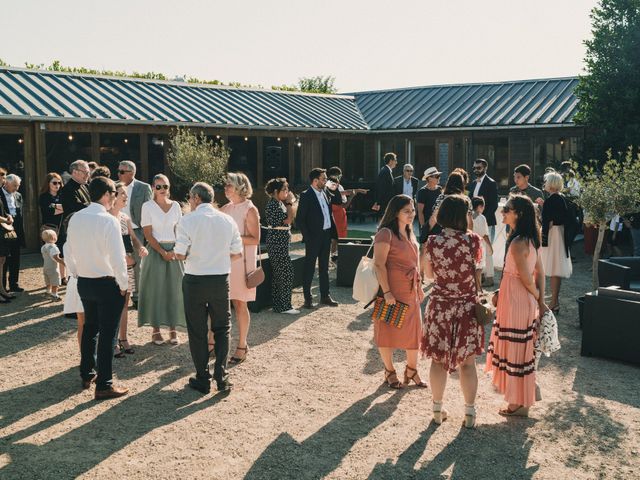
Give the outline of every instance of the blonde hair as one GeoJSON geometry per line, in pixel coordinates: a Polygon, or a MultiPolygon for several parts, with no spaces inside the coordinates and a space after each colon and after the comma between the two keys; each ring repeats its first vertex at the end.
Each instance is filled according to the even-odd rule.
{"type": "Polygon", "coordinates": [[[544,175],[544,182],[548,189],[555,191],[561,191],[564,186],[564,181],[562,175],[554,171],[550,171],[544,175]]]}
{"type": "Polygon", "coordinates": [[[57,239],[57,235],[55,231],[50,229],[47,229],[42,231],[41,236],[42,240],[46,243],[48,243],[55,242],[57,239]]]}
{"type": "MultiPolygon", "coordinates": [[[[171,184],[167,176],[163,174],[157,174],[153,177],[152,182],[152,187],[153,193],[152,195],[154,199],[158,190],[155,189],[155,185],[157,180],[161,180],[166,183],[170,188],[171,184]]],[[[166,192],[168,193],[167,198],[170,198],[170,189],[166,192]]]]}
{"type": "Polygon", "coordinates": [[[251,197],[253,193],[253,189],[250,182],[249,178],[245,174],[240,172],[234,173],[229,172],[227,176],[226,184],[231,185],[235,190],[237,194],[246,199],[251,197]]]}

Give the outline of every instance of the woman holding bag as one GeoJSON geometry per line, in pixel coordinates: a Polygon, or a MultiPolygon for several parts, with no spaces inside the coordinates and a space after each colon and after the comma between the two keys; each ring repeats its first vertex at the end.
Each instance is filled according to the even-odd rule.
{"type": "MultiPolygon", "coordinates": [[[[247,339],[250,323],[250,315],[247,303],[256,299],[256,287],[251,288],[247,287],[247,275],[256,270],[257,247],[260,242],[260,219],[258,210],[249,199],[253,192],[251,184],[247,176],[242,173],[228,173],[224,189],[225,195],[229,202],[220,208],[221,212],[228,214],[235,220],[241,235],[244,247],[243,256],[232,261],[230,278],[230,300],[232,301],[238,326],[239,336],[238,345],[234,354],[229,360],[229,364],[239,364],[246,360],[248,349],[247,339]]],[[[212,345],[210,339],[210,350],[212,345]]]]}
{"type": "Polygon", "coordinates": [[[385,370],[385,380],[390,388],[399,389],[413,381],[419,388],[428,386],[421,380],[417,370],[418,349],[421,335],[421,309],[420,304],[424,297],[421,286],[419,267],[418,244],[413,231],[413,222],[416,214],[413,199],[405,195],[395,195],[388,204],[374,240],[374,259],[377,277],[384,296],[384,304],[393,305],[398,301],[408,306],[401,328],[381,320],[374,320],[374,339],[383,361],[385,370]],[[404,383],[398,379],[393,363],[393,350],[398,348],[406,350],[407,363],[404,373],[404,383]]]}

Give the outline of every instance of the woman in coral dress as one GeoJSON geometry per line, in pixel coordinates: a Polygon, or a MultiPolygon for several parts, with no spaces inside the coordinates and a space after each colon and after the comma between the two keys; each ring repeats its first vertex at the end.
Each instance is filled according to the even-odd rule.
{"type": "Polygon", "coordinates": [[[244,247],[243,257],[232,261],[229,280],[230,286],[230,293],[229,297],[233,304],[239,332],[238,345],[234,354],[230,359],[229,364],[239,364],[245,360],[248,352],[247,340],[250,322],[250,315],[247,303],[256,299],[256,288],[246,288],[246,274],[256,270],[257,246],[260,242],[260,221],[258,209],[249,199],[253,192],[251,184],[247,176],[242,173],[229,173],[225,185],[225,195],[230,201],[219,209],[229,215],[235,220],[242,238],[244,247]]]}
{"type": "Polygon", "coordinates": [[[419,377],[417,370],[418,349],[421,335],[421,311],[420,304],[424,297],[421,286],[419,267],[418,244],[412,229],[415,212],[413,200],[405,195],[396,195],[389,203],[374,240],[374,259],[377,275],[384,297],[385,304],[395,304],[397,300],[409,306],[401,329],[380,320],[374,321],[374,339],[385,366],[385,380],[391,388],[401,388],[412,380],[418,387],[426,387],[419,377]],[[398,348],[406,351],[407,363],[404,375],[404,383],[399,381],[393,363],[393,350],[398,348]]]}
{"type": "Polygon", "coordinates": [[[529,407],[535,403],[536,380],[534,343],[536,339],[536,329],[539,315],[547,310],[544,300],[545,276],[538,250],[541,244],[540,231],[534,204],[527,196],[515,195],[509,198],[502,211],[503,222],[510,227],[511,233],[507,241],[505,263],[497,303],[497,317],[493,325],[486,358],[486,371],[492,373],[494,387],[504,395],[507,406],[498,412],[504,416],[528,416],[529,407]]]}
{"type": "Polygon", "coordinates": [[[468,213],[472,206],[466,195],[454,194],[444,198],[437,212],[437,223],[443,228],[439,234],[429,236],[425,245],[424,271],[426,278],[434,278],[434,284],[425,313],[424,332],[421,342],[421,350],[424,356],[431,358],[430,383],[433,399],[433,420],[439,425],[448,415],[442,406],[448,374],[460,367],[460,381],[465,403],[465,426],[471,429],[475,424],[475,400],[478,383],[475,358],[483,352],[484,330],[475,317],[476,289],[476,273],[482,259],[481,237],[468,230],[468,213]]]}

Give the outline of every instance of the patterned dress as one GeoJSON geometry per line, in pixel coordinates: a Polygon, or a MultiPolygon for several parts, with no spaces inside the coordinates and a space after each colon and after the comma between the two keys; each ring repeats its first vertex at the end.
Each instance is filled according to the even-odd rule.
{"type": "MultiPolygon", "coordinates": [[[[293,286],[293,269],[291,259],[289,254],[290,230],[268,229],[266,237],[266,246],[273,274],[272,290],[273,308],[274,312],[280,313],[292,309],[291,298],[291,294],[293,286]]],[[[267,227],[287,227],[284,221],[287,217],[286,209],[280,201],[271,198],[268,202],[265,208],[265,218],[267,227]]]]}
{"type": "MultiPolygon", "coordinates": [[[[518,273],[513,255],[509,249],[506,258],[498,300],[496,320],[493,326],[487,351],[486,364],[486,371],[493,373],[493,384],[508,403],[527,407],[533,405],[535,398],[535,357],[534,344],[536,340],[536,320],[538,316],[538,305],[536,299],[524,286],[518,273]]],[[[537,252],[533,244],[529,242],[529,253],[527,257],[527,267],[533,275],[537,259],[537,252]]]]}
{"type": "Polygon", "coordinates": [[[479,355],[483,352],[484,340],[484,329],[475,319],[476,288],[474,273],[482,259],[481,239],[477,234],[445,228],[441,233],[428,237],[426,244],[426,255],[433,268],[435,282],[426,309],[421,349],[423,355],[443,364],[448,371],[452,372],[471,355],[479,355]]]}
{"type": "Polygon", "coordinates": [[[135,290],[135,280],[134,269],[135,263],[129,264],[133,261],[133,244],[129,233],[128,224],[130,217],[124,213],[120,211],[119,216],[120,228],[127,259],[128,287],[128,291],[131,292],[135,290]]]}

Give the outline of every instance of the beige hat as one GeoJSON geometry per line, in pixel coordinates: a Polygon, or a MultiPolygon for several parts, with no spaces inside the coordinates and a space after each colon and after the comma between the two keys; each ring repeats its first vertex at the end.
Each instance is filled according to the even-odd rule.
{"type": "Polygon", "coordinates": [[[427,180],[427,178],[432,176],[439,175],[442,173],[435,167],[428,167],[424,172],[423,180],[427,180]]]}

